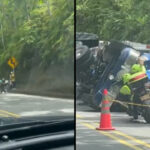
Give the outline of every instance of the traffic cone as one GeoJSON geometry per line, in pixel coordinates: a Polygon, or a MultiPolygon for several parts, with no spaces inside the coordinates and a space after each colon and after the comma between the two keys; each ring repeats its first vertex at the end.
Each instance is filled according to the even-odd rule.
{"type": "Polygon", "coordinates": [[[108,92],[107,89],[104,89],[103,94],[102,106],[101,111],[100,124],[99,128],[95,128],[98,130],[114,130],[116,129],[112,127],[111,118],[110,109],[110,105],[111,105],[108,99],[107,100],[107,96],[108,92]]]}

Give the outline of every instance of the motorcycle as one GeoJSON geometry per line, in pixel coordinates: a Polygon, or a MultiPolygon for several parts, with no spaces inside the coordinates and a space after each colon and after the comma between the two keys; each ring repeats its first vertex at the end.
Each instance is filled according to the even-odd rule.
{"type": "Polygon", "coordinates": [[[9,81],[7,80],[2,80],[0,84],[0,92],[3,93],[7,93],[9,89],[9,81]]]}
{"type": "Polygon", "coordinates": [[[138,119],[139,114],[140,115],[143,116],[147,123],[150,123],[150,81],[148,79],[146,73],[144,77],[141,77],[135,80],[136,82],[131,83],[127,85],[123,85],[123,86],[120,91],[122,90],[123,92],[123,88],[126,88],[126,93],[126,94],[121,93],[121,91],[118,97],[119,100],[123,101],[123,99],[129,102],[128,104],[127,102],[127,111],[128,115],[133,116],[134,119],[138,119]],[[131,93],[129,94],[127,94],[127,93],[131,93]]]}

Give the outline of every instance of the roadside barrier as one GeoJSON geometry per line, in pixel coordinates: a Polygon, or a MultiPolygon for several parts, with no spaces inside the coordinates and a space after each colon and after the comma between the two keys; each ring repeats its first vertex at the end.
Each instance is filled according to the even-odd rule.
{"type": "Polygon", "coordinates": [[[104,89],[103,94],[102,106],[101,110],[100,123],[99,127],[95,129],[100,130],[114,130],[116,129],[112,127],[111,119],[110,108],[111,104],[109,100],[108,99],[107,95],[108,93],[107,89],[104,89]]]}

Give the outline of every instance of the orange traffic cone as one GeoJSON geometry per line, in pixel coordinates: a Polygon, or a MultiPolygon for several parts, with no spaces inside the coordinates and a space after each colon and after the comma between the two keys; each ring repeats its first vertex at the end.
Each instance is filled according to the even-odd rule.
{"type": "Polygon", "coordinates": [[[104,89],[103,94],[102,106],[101,111],[100,124],[99,128],[95,128],[98,130],[114,130],[116,129],[112,127],[111,121],[110,108],[110,103],[108,99],[107,101],[107,96],[108,92],[107,89],[104,89]]]}

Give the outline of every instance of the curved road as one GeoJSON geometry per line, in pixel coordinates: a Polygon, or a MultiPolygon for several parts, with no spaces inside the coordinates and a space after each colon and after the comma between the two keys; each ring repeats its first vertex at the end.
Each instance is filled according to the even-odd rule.
{"type": "Polygon", "coordinates": [[[74,113],[74,101],[71,99],[52,98],[48,97],[38,96],[28,95],[22,94],[2,93],[4,94],[0,94],[0,117],[15,117],[34,116],[39,116],[44,115],[44,116],[48,115],[53,116],[64,116],[73,115],[74,113]]]}

